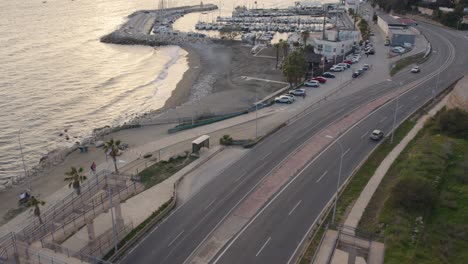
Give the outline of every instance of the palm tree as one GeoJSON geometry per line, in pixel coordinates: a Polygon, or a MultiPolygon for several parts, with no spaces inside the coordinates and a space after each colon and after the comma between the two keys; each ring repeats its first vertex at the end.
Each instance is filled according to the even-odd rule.
{"type": "Polygon", "coordinates": [[[276,53],[276,64],[275,68],[277,69],[278,68],[279,58],[279,53],[280,47],[281,49],[280,43],[276,43],[273,45],[276,53]]]}
{"type": "Polygon", "coordinates": [[[301,36],[303,40],[304,44],[304,49],[307,45],[307,40],[310,36],[310,32],[306,30],[307,31],[303,31],[301,34],[301,36]]]}
{"type": "Polygon", "coordinates": [[[282,41],[284,40],[280,39],[280,44],[283,51],[283,58],[287,56],[288,55],[288,51],[289,45],[287,42],[288,41],[282,41]]]}
{"type": "Polygon", "coordinates": [[[45,205],[45,202],[41,200],[37,199],[33,196],[31,196],[27,204],[28,207],[33,207],[33,212],[36,217],[38,217],[40,224],[44,224],[43,223],[41,216],[41,212],[39,206],[40,205],[45,205]]]}
{"type": "Polygon", "coordinates": [[[65,177],[64,181],[69,182],[69,188],[73,187],[75,190],[77,195],[80,195],[81,191],[81,188],[80,183],[81,183],[88,178],[86,176],[82,174],[83,172],[83,168],[81,167],[78,169],[72,166],[70,170],[64,174],[68,177],[65,177]]]}
{"type": "Polygon", "coordinates": [[[117,174],[119,173],[117,165],[117,157],[119,150],[119,148],[121,141],[119,140],[114,141],[114,139],[111,139],[105,143],[103,147],[104,151],[110,155],[113,160],[115,169],[115,171],[117,174]]]}

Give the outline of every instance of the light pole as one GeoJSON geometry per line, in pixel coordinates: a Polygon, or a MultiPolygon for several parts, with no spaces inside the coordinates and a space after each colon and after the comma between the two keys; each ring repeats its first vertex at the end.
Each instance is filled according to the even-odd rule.
{"type": "Polygon", "coordinates": [[[440,70],[439,70],[437,75],[436,86],[435,90],[433,89],[432,93],[433,97],[432,99],[434,100],[436,93],[438,90],[438,85],[440,77],[440,70]]]}
{"type": "MultiPolygon", "coordinates": [[[[339,189],[341,176],[342,164],[344,154],[343,147],[339,139],[338,137],[336,141],[339,145],[341,153],[340,157],[339,170],[337,184],[335,198],[333,211],[332,220],[332,224],[334,224],[335,220],[335,219],[337,204],[339,189]]],[[[329,135],[324,136],[331,139],[333,139],[333,137],[329,135]]]]}
{"type": "Polygon", "coordinates": [[[255,111],[256,115],[255,120],[255,141],[258,137],[258,91],[256,91],[255,106],[255,111]]]}
{"type": "MultiPolygon", "coordinates": [[[[396,127],[397,112],[398,110],[399,100],[400,94],[398,94],[396,99],[396,103],[394,113],[393,125],[392,126],[391,139],[390,143],[393,143],[395,127],[396,127]]],[[[389,81],[401,87],[403,83],[402,82],[396,83],[392,80],[391,79],[387,79],[387,81],[389,81]]]]}
{"type": "Polygon", "coordinates": [[[110,203],[109,206],[111,217],[112,225],[112,229],[114,244],[114,252],[117,252],[117,244],[118,244],[116,231],[114,215],[113,210],[112,194],[113,195],[110,185],[108,185],[109,203],[110,203]]]}
{"type": "Polygon", "coordinates": [[[27,173],[26,165],[25,164],[24,155],[22,150],[21,137],[21,127],[18,132],[18,139],[20,150],[21,157],[23,166],[24,174],[28,179],[28,188],[30,192],[31,190],[31,182],[27,173]]]}

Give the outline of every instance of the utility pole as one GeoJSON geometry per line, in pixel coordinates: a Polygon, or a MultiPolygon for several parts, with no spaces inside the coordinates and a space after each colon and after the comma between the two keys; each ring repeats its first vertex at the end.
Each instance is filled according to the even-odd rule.
{"type": "Polygon", "coordinates": [[[28,188],[30,192],[31,190],[31,181],[29,175],[28,176],[26,167],[25,163],[24,156],[22,149],[21,138],[21,127],[18,132],[18,139],[20,150],[21,157],[23,166],[24,174],[28,179],[28,188]]]}
{"type": "Polygon", "coordinates": [[[438,90],[438,85],[440,77],[440,70],[439,70],[437,75],[436,86],[435,91],[434,88],[432,92],[433,98],[432,98],[434,101],[436,93],[438,90]]]}
{"type": "Polygon", "coordinates": [[[325,40],[325,28],[326,24],[327,12],[328,14],[327,10],[328,6],[325,8],[324,6],[324,14],[323,21],[322,36],[322,40],[325,40]]]}
{"type": "MultiPolygon", "coordinates": [[[[396,127],[397,112],[399,107],[399,99],[400,95],[399,93],[396,99],[396,103],[394,113],[394,118],[392,128],[391,140],[390,143],[393,143],[394,135],[396,127]]],[[[396,83],[392,80],[391,79],[387,79],[387,81],[389,81],[395,84],[400,87],[404,84],[402,82],[398,83],[396,83]]]]}
{"type": "Polygon", "coordinates": [[[256,91],[255,106],[255,111],[256,115],[255,122],[255,141],[258,137],[258,102],[257,104],[258,100],[258,91],[256,91]]]}
{"type": "MultiPolygon", "coordinates": [[[[337,203],[339,192],[339,188],[341,179],[342,161],[343,163],[344,152],[342,144],[340,141],[339,137],[336,141],[339,145],[339,147],[341,152],[340,159],[338,176],[337,185],[335,196],[334,207],[333,206],[332,224],[336,223],[335,222],[335,218],[337,205],[337,203]]],[[[329,135],[324,136],[331,139],[333,139],[333,137],[329,135]]]]}

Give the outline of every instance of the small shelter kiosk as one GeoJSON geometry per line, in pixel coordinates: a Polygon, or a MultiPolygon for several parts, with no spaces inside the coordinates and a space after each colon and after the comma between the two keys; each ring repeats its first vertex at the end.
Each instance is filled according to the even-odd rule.
{"type": "Polygon", "coordinates": [[[209,148],[209,138],[211,138],[207,135],[203,135],[193,141],[192,142],[192,154],[198,155],[200,150],[200,149],[204,147],[209,148]]]}

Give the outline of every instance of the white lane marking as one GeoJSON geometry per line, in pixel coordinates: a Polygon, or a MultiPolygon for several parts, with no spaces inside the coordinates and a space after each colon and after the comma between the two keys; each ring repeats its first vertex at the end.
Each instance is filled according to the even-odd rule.
{"type": "Polygon", "coordinates": [[[379,123],[380,123],[384,122],[387,118],[387,116],[384,117],[384,118],[379,121],[379,123]]]}
{"type": "Polygon", "coordinates": [[[263,160],[268,157],[268,156],[272,154],[272,152],[269,152],[269,153],[265,155],[260,159],[263,160]]]}
{"type": "Polygon", "coordinates": [[[361,136],[361,140],[362,139],[368,135],[369,133],[369,131],[367,131],[361,136]]]}
{"type": "Polygon", "coordinates": [[[266,246],[269,242],[271,239],[271,237],[269,237],[257,253],[256,256],[257,257],[266,246]]]}
{"type": "Polygon", "coordinates": [[[288,214],[289,217],[293,212],[300,204],[302,201],[303,200],[299,200],[298,202],[291,210],[288,214]]]}
{"type": "Polygon", "coordinates": [[[329,172],[327,171],[325,171],[319,178],[316,182],[316,183],[320,182],[323,177],[329,172]]]}
{"type": "Polygon", "coordinates": [[[348,148],[343,154],[344,157],[351,149],[352,148],[348,148]]]}
{"type": "Polygon", "coordinates": [[[246,172],[245,172],[241,174],[240,175],[240,176],[235,179],[234,182],[236,182],[243,178],[246,174],[246,172]]]}
{"type": "Polygon", "coordinates": [[[212,204],[216,201],[214,200],[208,204],[204,209],[205,210],[206,210],[212,205],[214,205],[212,204]]]}
{"type": "Polygon", "coordinates": [[[167,247],[169,247],[181,236],[184,232],[184,230],[178,234],[168,245],[167,247]]]}

